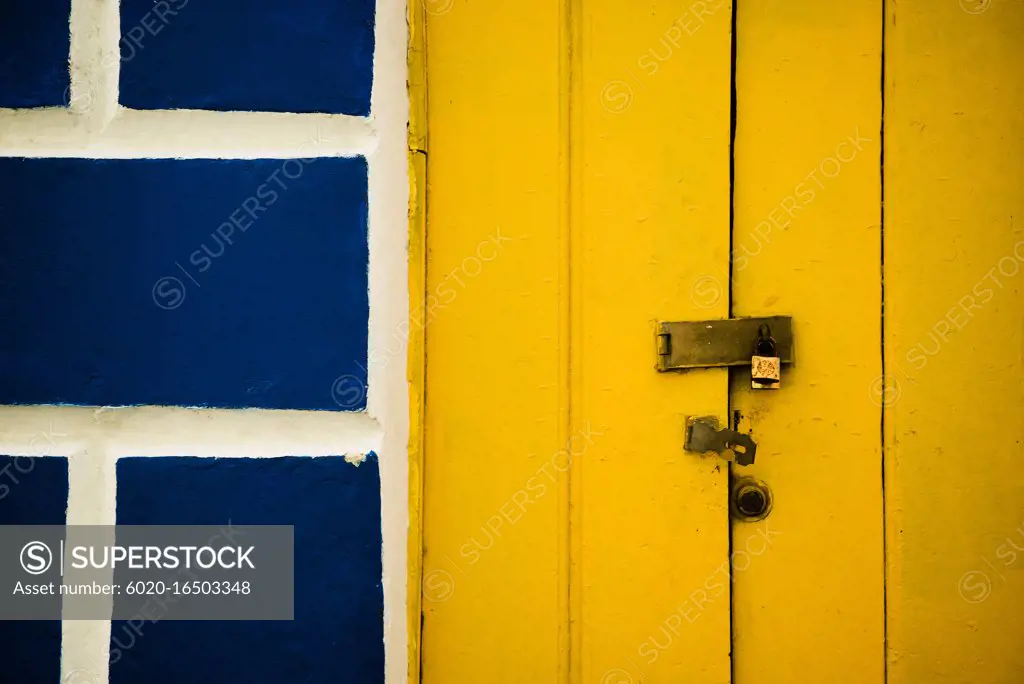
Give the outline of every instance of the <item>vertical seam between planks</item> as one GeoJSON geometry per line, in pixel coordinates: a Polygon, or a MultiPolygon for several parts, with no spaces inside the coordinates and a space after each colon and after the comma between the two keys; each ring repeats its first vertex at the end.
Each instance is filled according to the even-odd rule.
{"type": "MultiPolygon", "coordinates": [[[[727,299],[727,318],[733,318],[733,295],[734,273],[733,244],[735,229],[735,184],[737,116],[738,107],[737,84],[737,49],[738,5],[740,0],[733,0],[731,11],[730,44],[730,127],[729,152],[729,235],[727,299]]],[[[729,500],[734,482],[734,463],[727,463],[726,497],[725,508],[727,519],[727,528],[729,575],[733,578],[733,521],[730,512],[729,500]]],[[[734,582],[729,583],[729,659],[730,681],[735,683],[735,597],[734,582]]],[[[732,369],[726,367],[726,419],[729,427],[739,430],[739,425],[734,423],[732,415],[731,390],[732,369]]]]}
{"type": "MultiPolygon", "coordinates": [[[[880,227],[879,244],[880,268],[880,356],[883,391],[887,380],[886,345],[885,286],[885,125],[886,103],[886,40],[887,6],[886,0],[881,0],[880,92],[880,169],[880,204],[879,211],[880,227]]],[[[881,497],[882,501],[881,521],[882,525],[882,624],[882,634],[883,682],[888,683],[888,587],[889,583],[887,499],[886,492],[886,464],[887,460],[886,437],[887,422],[886,418],[887,406],[883,400],[880,409],[881,497]]]]}

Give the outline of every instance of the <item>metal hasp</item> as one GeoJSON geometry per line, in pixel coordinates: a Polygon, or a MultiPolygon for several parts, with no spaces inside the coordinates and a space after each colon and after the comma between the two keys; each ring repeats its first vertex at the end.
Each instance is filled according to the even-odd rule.
{"type": "Polygon", "coordinates": [[[684,450],[706,454],[713,452],[727,460],[742,466],[753,465],[756,453],[756,444],[750,436],[727,428],[721,428],[718,419],[712,416],[688,417],[686,423],[686,434],[684,450]]]}
{"type": "Polygon", "coordinates": [[[776,345],[776,355],[783,364],[793,364],[793,348],[792,317],[788,316],[767,317],[726,319],[691,322],[659,322],[658,327],[657,347],[659,371],[712,367],[750,366],[752,357],[755,353],[761,326],[767,325],[776,345]]]}

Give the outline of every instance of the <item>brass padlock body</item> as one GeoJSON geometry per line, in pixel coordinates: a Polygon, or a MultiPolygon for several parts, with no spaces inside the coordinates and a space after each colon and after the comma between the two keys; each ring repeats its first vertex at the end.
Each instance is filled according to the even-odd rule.
{"type": "Polygon", "coordinates": [[[757,389],[778,389],[781,384],[781,359],[776,356],[765,356],[753,355],[751,363],[752,388],[757,389]]]}
{"type": "Polygon", "coordinates": [[[776,341],[772,335],[770,326],[762,323],[758,331],[758,338],[755,344],[755,349],[751,362],[752,389],[779,389],[781,382],[781,359],[778,355],[776,341]]]}

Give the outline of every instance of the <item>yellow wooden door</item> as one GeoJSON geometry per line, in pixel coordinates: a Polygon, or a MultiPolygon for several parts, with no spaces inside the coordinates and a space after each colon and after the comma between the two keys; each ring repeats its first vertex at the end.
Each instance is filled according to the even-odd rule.
{"type": "Polygon", "coordinates": [[[1024,82],[1024,3],[1019,0],[961,0],[957,3],[900,0],[890,4],[886,20],[885,287],[885,383],[880,396],[885,406],[887,567],[889,678],[893,684],[935,683],[1015,684],[1024,681],[1024,350],[1024,82]]]}
{"type": "Polygon", "coordinates": [[[1024,297],[1011,277],[988,299],[972,287],[987,270],[1024,260],[1014,216],[1020,214],[1021,34],[1024,4],[1017,1],[749,0],[503,2],[429,0],[420,7],[426,22],[426,289],[413,317],[426,336],[422,538],[422,630],[414,677],[428,683],[629,684],[643,682],[1007,682],[1024,680],[1024,660],[1010,648],[1024,633],[1019,611],[1024,587],[1005,545],[1024,523],[1020,460],[1024,297]],[[743,368],[656,372],[657,322],[792,315],[797,354],[778,391],[754,391],[743,368]],[[758,442],[757,461],[750,468],[683,451],[685,417],[705,415],[736,424],[758,442]],[[773,505],[766,519],[749,523],[730,515],[730,492],[746,476],[767,484],[773,505]],[[975,296],[972,329],[930,324],[964,302],[960,292],[975,296]],[[907,359],[931,333],[942,335],[942,356],[917,349],[927,368],[907,359]]]}

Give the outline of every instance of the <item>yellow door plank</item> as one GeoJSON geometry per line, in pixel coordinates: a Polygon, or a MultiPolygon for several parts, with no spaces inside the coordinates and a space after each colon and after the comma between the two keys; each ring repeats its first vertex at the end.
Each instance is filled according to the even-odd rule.
{"type": "MultiPolygon", "coordinates": [[[[422,325],[413,325],[408,332],[407,374],[409,390],[408,503],[409,511],[406,625],[408,635],[407,658],[407,684],[420,684],[423,534],[422,514],[423,486],[423,448],[425,357],[424,351],[425,331],[422,325]]],[[[407,59],[409,103],[408,162],[410,187],[408,212],[409,218],[409,293],[410,311],[424,310],[426,290],[426,161],[427,143],[425,39],[425,8],[423,4],[414,2],[408,5],[409,43],[407,59]]]]}
{"type": "Polygon", "coordinates": [[[751,391],[749,370],[734,374],[733,405],[759,445],[754,467],[733,467],[734,476],[754,476],[770,485],[775,506],[766,521],[733,523],[734,604],[734,671],[737,684],[807,682],[881,684],[884,680],[884,637],[881,407],[869,398],[868,387],[881,375],[881,294],[880,167],[882,0],[766,0],[739,4],[737,19],[737,129],[735,145],[734,316],[790,314],[794,317],[796,365],[784,370],[780,391],[751,391]]]}
{"type": "Polygon", "coordinates": [[[427,168],[427,293],[422,322],[426,327],[426,380],[422,678],[427,684],[517,683],[556,684],[565,665],[558,643],[566,625],[564,559],[558,536],[567,516],[564,435],[567,424],[560,311],[559,240],[564,227],[558,198],[564,181],[559,149],[562,21],[557,3],[427,1],[428,120],[430,139],[427,168]]]}
{"type": "Polygon", "coordinates": [[[887,496],[890,680],[894,684],[936,683],[1010,684],[1024,681],[1024,459],[1020,456],[1024,435],[1024,222],[1024,84],[1020,72],[1024,61],[1024,4],[1018,0],[965,0],[939,3],[926,0],[890,2],[887,23],[885,261],[887,383],[885,387],[887,434],[886,492],[887,496]]]}
{"type": "Polygon", "coordinates": [[[724,683],[729,681],[729,591],[727,574],[728,530],[725,462],[682,452],[684,416],[713,414],[726,418],[727,372],[718,368],[673,375],[655,373],[655,321],[727,317],[728,296],[729,186],[731,6],[724,0],[702,2],[585,0],[577,17],[579,75],[572,143],[577,210],[572,239],[573,315],[573,421],[576,430],[588,424],[601,433],[573,463],[574,601],[578,639],[573,682],[611,684],[654,682],[724,683]]]}

